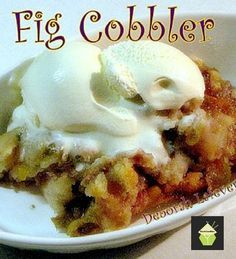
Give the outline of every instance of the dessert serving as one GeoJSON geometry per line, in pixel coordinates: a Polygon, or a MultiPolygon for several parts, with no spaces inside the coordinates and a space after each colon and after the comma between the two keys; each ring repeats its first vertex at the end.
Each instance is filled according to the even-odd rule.
{"type": "Polygon", "coordinates": [[[77,236],[120,229],[129,225],[144,213],[162,205],[177,201],[183,196],[191,198],[195,194],[214,190],[231,182],[235,178],[236,144],[236,95],[229,81],[223,80],[216,69],[208,67],[200,60],[193,61],[179,50],[164,43],[147,41],[132,42],[128,41],[119,43],[102,50],[91,44],[74,41],[57,51],[46,51],[33,59],[28,68],[18,76],[14,86],[15,95],[14,110],[7,124],[7,129],[0,137],[0,184],[26,188],[34,187],[40,191],[50,205],[55,211],[56,215],[52,220],[58,228],[71,236],[77,236]]]}

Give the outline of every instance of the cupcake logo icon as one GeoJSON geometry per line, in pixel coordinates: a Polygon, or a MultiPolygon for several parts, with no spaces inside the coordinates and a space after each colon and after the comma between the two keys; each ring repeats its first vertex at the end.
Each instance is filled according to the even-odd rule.
{"type": "Polygon", "coordinates": [[[224,220],[223,216],[192,216],[191,219],[191,249],[194,250],[224,250],[224,220]]]}
{"type": "Polygon", "coordinates": [[[201,235],[199,235],[199,240],[200,240],[202,245],[205,246],[212,246],[214,243],[217,237],[216,236],[217,231],[216,230],[218,227],[218,225],[216,225],[215,220],[211,226],[207,221],[206,224],[197,232],[201,235]]]}

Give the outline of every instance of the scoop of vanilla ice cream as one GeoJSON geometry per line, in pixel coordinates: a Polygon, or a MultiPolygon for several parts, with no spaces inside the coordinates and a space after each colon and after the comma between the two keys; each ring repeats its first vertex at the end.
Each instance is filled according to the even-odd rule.
{"type": "Polygon", "coordinates": [[[101,52],[99,48],[89,44],[75,41],[69,43],[62,49],[58,51],[45,51],[35,59],[23,77],[20,83],[21,85],[24,104],[28,110],[37,115],[41,125],[52,130],[62,130],[72,132],[87,132],[92,130],[96,130],[122,136],[130,135],[135,133],[137,129],[137,121],[134,115],[128,109],[114,106],[109,107],[98,102],[96,94],[100,95],[107,95],[110,99],[111,92],[107,93],[101,77],[101,63],[99,59],[101,52]],[[98,87],[99,91],[95,91],[98,87]]]}
{"type": "Polygon", "coordinates": [[[27,138],[44,140],[55,144],[66,153],[88,157],[95,156],[102,154],[113,156],[120,153],[134,153],[141,149],[146,153],[152,154],[157,164],[167,163],[170,159],[162,139],[161,131],[176,127],[178,122],[167,117],[156,116],[155,109],[176,109],[192,98],[203,98],[204,92],[204,82],[201,74],[194,62],[178,50],[165,44],[148,41],[119,43],[102,51],[93,45],[75,41],[69,43],[63,48],[58,51],[47,51],[36,57],[20,81],[22,91],[23,103],[15,109],[8,130],[20,127],[27,127],[27,138]],[[137,102],[131,98],[139,94],[145,102],[137,102]]]}
{"type": "Polygon", "coordinates": [[[118,91],[122,95],[127,98],[131,98],[138,94],[142,97],[144,101],[154,108],[159,110],[168,109],[178,109],[187,101],[194,98],[203,99],[205,86],[203,78],[200,71],[195,63],[188,57],[179,50],[166,44],[158,42],[146,41],[133,42],[127,41],[109,47],[101,53],[101,59],[103,64],[105,77],[110,86],[118,91]]]}

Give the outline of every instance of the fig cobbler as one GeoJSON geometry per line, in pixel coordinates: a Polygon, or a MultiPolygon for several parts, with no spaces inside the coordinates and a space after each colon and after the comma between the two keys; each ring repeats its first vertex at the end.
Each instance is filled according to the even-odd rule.
{"type": "Polygon", "coordinates": [[[178,201],[182,196],[191,197],[196,193],[214,190],[231,182],[235,178],[236,146],[236,93],[229,81],[223,80],[217,70],[209,67],[199,60],[194,62],[178,50],[165,44],[142,41],[138,43],[131,42],[119,43],[102,51],[96,47],[85,43],[75,42],[57,52],[47,52],[36,58],[19,81],[18,89],[21,100],[20,105],[16,106],[9,122],[7,131],[0,136],[0,180],[2,184],[17,187],[35,187],[40,191],[50,205],[55,210],[56,216],[52,219],[55,225],[70,236],[77,236],[115,230],[128,226],[143,213],[154,209],[160,205],[178,201]]]}

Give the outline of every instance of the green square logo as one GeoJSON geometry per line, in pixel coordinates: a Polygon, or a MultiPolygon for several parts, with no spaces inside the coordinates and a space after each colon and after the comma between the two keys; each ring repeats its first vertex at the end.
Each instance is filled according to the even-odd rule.
{"type": "Polygon", "coordinates": [[[194,250],[223,250],[224,248],[224,218],[221,216],[195,216],[191,218],[191,249],[194,250]]]}

